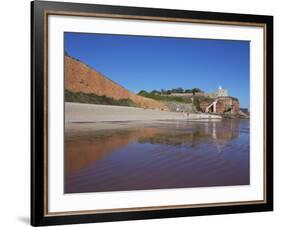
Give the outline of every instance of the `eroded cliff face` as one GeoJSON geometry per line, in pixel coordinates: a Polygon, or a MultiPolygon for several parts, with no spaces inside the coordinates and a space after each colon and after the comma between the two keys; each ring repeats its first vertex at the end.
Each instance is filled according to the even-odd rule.
{"type": "Polygon", "coordinates": [[[131,99],[138,107],[156,109],[166,109],[165,105],[161,102],[137,95],[133,93],[109,79],[94,69],[84,64],[83,63],[68,56],[65,56],[65,89],[66,89],[72,92],[81,92],[89,94],[93,93],[100,96],[106,95],[105,96],[113,98],[117,100],[120,99],[131,99]]]}
{"type": "MultiPolygon", "coordinates": [[[[240,111],[240,106],[239,101],[231,97],[219,97],[216,106],[216,113],[223,114],[221,113],[229,112],[234,114],[238,114],[240,111]]],[[[200,103],[200,107],[201,111],[205,112],[206,108],[214,101],[201,101],[200,103]]],[[[211,110],[210,108],[210,112],[213,112],[212,108],[211,110]]]]}

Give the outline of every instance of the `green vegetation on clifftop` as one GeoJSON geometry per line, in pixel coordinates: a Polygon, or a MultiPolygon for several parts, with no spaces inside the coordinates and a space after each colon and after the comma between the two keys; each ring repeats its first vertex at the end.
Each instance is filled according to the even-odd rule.
{"type": "Polygon", "coordinates": [[[90,94],[79,92],[72,92],[66,89],[64,94],[65,96],[65,102],[73,102],[80,103],[97,104],[107,105],[126,106],[135,107],[137,106],[132,100],[128,99],[119,99],[117,100],[110,97],[104,96],[100,96],[92,93],[90,94]]]}
{"type": "Polygon", "coordinates": [[[152,92],[148,92],[143,90],[139,92],[138,95],[149,98],[160,101],[172,102],[187,103],[192,103],[192,102],[191,98],[183,97],[173,96],[161,95],[153,91],[152,92]]]}

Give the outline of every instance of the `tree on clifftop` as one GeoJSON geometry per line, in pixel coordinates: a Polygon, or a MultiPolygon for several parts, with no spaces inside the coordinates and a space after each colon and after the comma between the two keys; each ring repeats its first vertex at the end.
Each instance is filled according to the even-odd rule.
{"type": "Polygon", "coordinates": [[[195,93],[202,92],[199,88],[194,88],[190,91],[194,94],[192,95],[195,95],[195,93]]]}
{"type": "Polygon", "coordinates": [[[142,90],[137,94],[140,95],[144,96],[148,94],[148,92],[144,90],[142,90]]]}

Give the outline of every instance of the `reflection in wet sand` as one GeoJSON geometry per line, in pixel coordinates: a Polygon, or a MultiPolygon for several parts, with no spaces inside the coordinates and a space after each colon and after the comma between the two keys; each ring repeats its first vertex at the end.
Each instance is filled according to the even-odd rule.
{"type": "MultiPolygon", "coordinates": [[[[96,129],[83,134],[78,132],[74,135],[65,137],[65,193],[135,190],[214,186],[243,185],[249,184],[249,120],[225,120],[218,122],[159,121],[149,122],[126,122],[124,127],[100,130],[96,129]]],[[[112,123],[113,125],[122,123],[112,123]]]]}

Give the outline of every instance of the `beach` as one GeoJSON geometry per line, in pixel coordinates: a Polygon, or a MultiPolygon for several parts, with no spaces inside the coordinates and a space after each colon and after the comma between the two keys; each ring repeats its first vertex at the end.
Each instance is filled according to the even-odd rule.
{"type": "Polygon", "coordinates": [[[66,135],[78,133],[83,132],[89,132],[94,130],[115,129],[125,128],[129,127],[136,126],[143,124],[151,124],[154,122],[165,122],[165,120],[174,121],[184,121],[191,120],[212,121],[219,120],[222,118],[219,116],[202,113],[194,113],[172,112],[166,111],[123,106],[101,105],[91,104],[73,103],[65,102],[65,129],[66,135]]]}
{"type": "Polygon", "coordinates": [[[116,121],[124,121],[147,120],[167,120],[165,119],[174,120],[183,120],[187,117],[182,113],[164,111],[158,110],[148,109],[133,107],[120,106],[104,105],[88,104],[74,103],[65,103],[65,111],[66,115],[65,122],[93,122],[116,121]]]}

